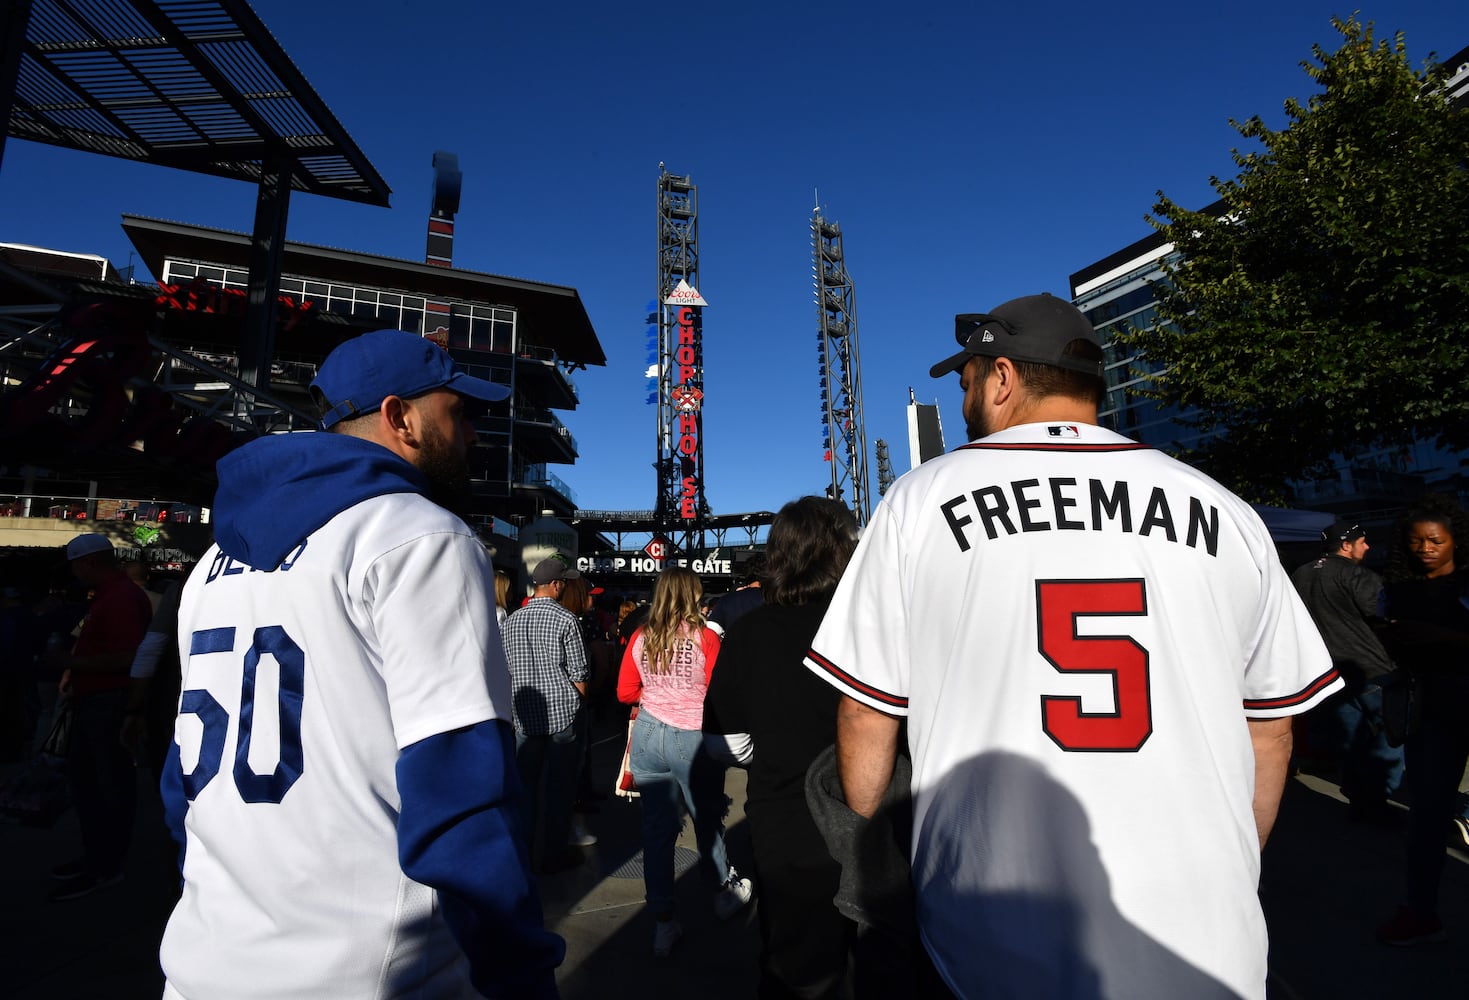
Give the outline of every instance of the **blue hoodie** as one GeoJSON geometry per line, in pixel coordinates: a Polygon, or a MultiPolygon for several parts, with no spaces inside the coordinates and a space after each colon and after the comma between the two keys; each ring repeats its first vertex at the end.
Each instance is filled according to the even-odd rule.
{"type": "Polygon", "coordinates": [[[296,546],[342,511],[368,498],[395,493],[427,494],[427,481],[413,465],[377,443],[342,434],[301,433],[259,438],[231,452],[217,463],[219,482],[214,509],[215,539],[221,550],[235,560],[260,570],[274,570],[296,546]]]}
{"type": "MultiPolygon", "coordinates": [[[[554,970],[564,958],[565,941],[544,929],[537,885],[532,876],[521,823],[523,791],[514,762],[513,733],[503,720],[488,720],[473,726],[425,738],[401,751],[395,772],[401,803],[398,825],[399,861],[406,876],[438,890],[446,922],[468,958],[474,987],[488,997],[556,997],[554,970]]],[[[274,570],[301,543],[343,510],[372,497],[405,492],[427,495],[427,481],[413,465],[376,443],[342,434],[306,433],[260,438],[228,454],[216,464],[220,483],[213,508],[216,544],[230,557],[257,569],[274,570]]],[[[160,780],[168,825],[180,846],[179,861],[182,870],[187,803],[178,744],[173,742],[160,780]]]]}

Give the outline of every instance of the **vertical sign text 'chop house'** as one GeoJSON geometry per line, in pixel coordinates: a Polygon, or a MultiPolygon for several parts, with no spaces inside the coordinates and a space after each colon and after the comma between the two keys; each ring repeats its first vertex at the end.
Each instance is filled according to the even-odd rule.
{"type": "Polygon", "coordinates": [[[678,426],[672,430],[677,440],[683,475],[680,502],[680,518],[690,520],[697,518],[699,486],[698,480],[699,418],[703,397],[698,346],[699,328],[695,307],[705,307],[707,303],[697,290],[682,279],[665,301],[665,305],[677,308],[677,323],[678,339],[674,360],[676,375],[670,391],[672,408],[678,426]]]}

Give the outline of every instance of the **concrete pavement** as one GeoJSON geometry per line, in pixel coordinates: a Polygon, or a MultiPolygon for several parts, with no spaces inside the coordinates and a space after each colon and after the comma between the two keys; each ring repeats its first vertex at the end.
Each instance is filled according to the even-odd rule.
{"type": "MultiPolygon", "coordinates": [[[[1442,917],[1451,936],[1448,942],[1400,951],[1373,942],[1371,929],[1393,911],[1401,885],[1402,829],[1351,825],[1336,787],[1325,780],[1303,775],[1290,782],[1274,837],[1266,850],[1262,895],[1272,932],[1270,1000],[1362,1000],[1469,996],[1469,853],[1452,847],[1442,889],[1442,917]]],[[[80,853],[74,814],[69,811],[47,830],[0,823],[0,995],[15,1000],[141,1000],[160,996],[156,946],[171,904],[171,851],[161,836],[156,801],[144,794],[138,834],[124,883],[79,900],[51,904],[48,869],[80,853]]],[[[680,839],[679,907],[686,934],[669,960],[651,960],[652,923],[642,906],[638,803],[609,797],[585,823],[600,837],[581,868],[541,880],[547,922],[568,940],[567,958],[558,977],[567,1000],[649,997],[749,998],[754,992],[758,946],[753,905],[725,923],[714,919],[709,892],[692,868],[692,829],[680,839]]],[[[732,863],[747,869],[751,853],[743,817],[744,774],[732,770],[726,787],[733,800],[729,837],[732,863]]],[[[622,745],[615,731],[605,731],[593,757],[598,788],[609,788],[622,745]]]]}

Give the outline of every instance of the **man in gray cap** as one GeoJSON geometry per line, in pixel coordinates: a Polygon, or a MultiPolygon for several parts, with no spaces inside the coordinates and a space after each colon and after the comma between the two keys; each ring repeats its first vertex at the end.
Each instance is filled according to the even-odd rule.
{"type": "Polygon", "coordinates": [[[1035,294],[955,319],[961,351],[932,367],[934,378],[958,372],[970,443],[899,478],[874,512],[807,655],[807,666],[842,693],[837,720],[838,765],[846,803],[861,816],[873,816],[889,786],[904,719],[912,763],[912,878],[923,945],[948,986],[959,996],[1265,997],[1267,939],[1257,892],[1260,857],[1285,782],[1292,719],[1341,686],[1326,650],[1279,563],[1267,530],[1251,508],[1200,472],[1097,425],[1104,357],[1092,326],[1070,302],[1035,294]]]}
{"type": "Polygon", "coordinates": [[[117,563],[112,543],[102,534],[90,533],[72,538],[65,550],[73,576],[94,595],[71,653],[61,658],[61,693],[71,699],[73,719],[67,758],[67,773],[82,835],[83,857],[51,870],[59,884],[52,895],[57,900],[78,898],[119,881],[132,834],[137,784],[131,757],[119,742],[127,696],[129,666],[151,620],[151,605],[144,591],[133,583],[117,563]]]}
{"type": "Polygon", "coordinates": [[[526,826],[538,869],[550,873],[579,865],[581,856],[570,843],[580,753],[578,739],[587,690],[588,664],[578,618],[558,601],[566,580],[580,577],[580,572],[555,556],[540,561],[532,570],[533,593],[526,604],[509,616],[503,634],[512,681],[518,767],[528,793],[526,826]]]}

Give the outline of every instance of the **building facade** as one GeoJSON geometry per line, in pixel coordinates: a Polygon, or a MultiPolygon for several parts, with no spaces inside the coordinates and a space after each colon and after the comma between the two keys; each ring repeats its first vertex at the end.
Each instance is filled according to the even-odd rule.
{"type": "MultiPolygon", "coordinates": [[[[576,495],[555,470],[575,462],[578,444],[558,413],[574,410],[579,402],[573,371],[605,363],[605,356],[575,289],[502,277],[462,269],[287,242],[280,285],[282,308],[329,316],[340,322],[335,336],[299,340],[283,329],[277,336],[271,389],[309,409],[305,391],[320,361],[335,343],[368,329],[397,328],[428,337],[443,346],[468,373],[512,387],[512,397],[475,422],[479,442],[471,458],[477,517],[520,525],[547,511],[569,517],[576,509],[576,495]]],[[[242,293],[248,284],[246,235],[125,215],[123,227],[163,289],[175,295],[199,295],[206,287],[242,293]]],[[[236,371],[239,362],[229,343],[180,345],[225,371],[236,371]]]]}

